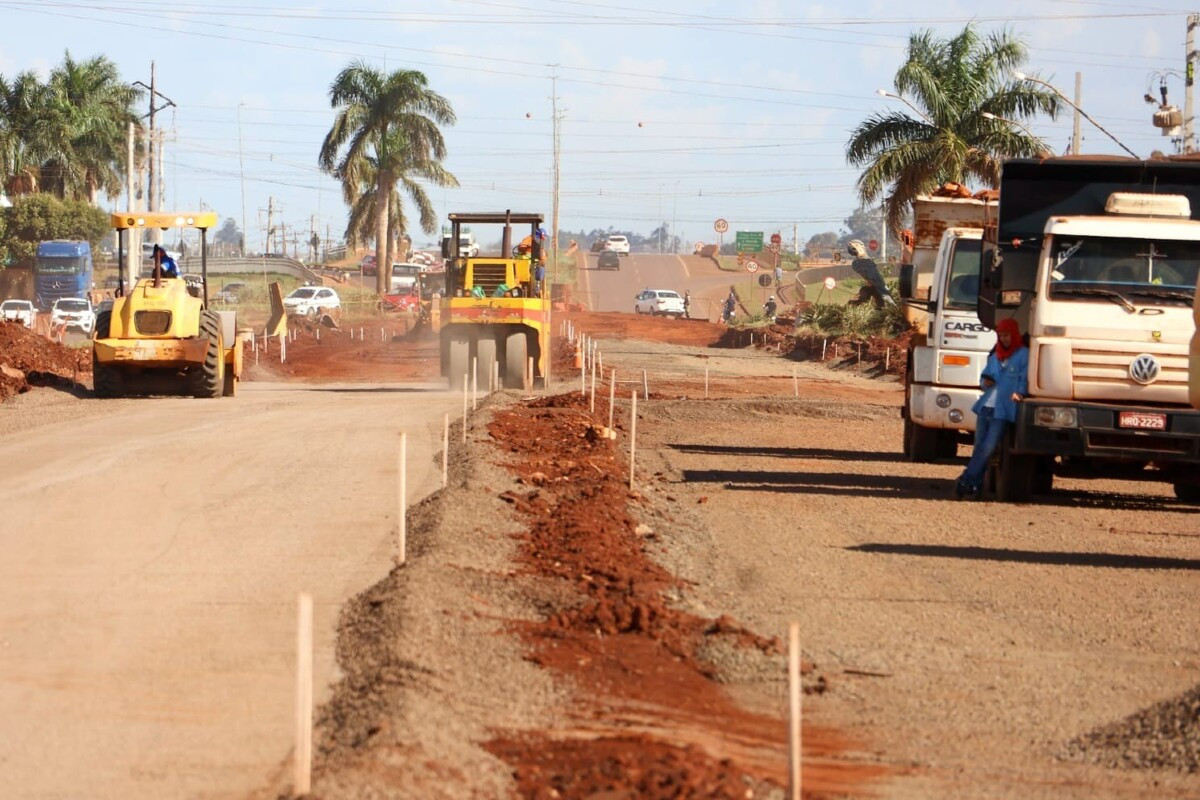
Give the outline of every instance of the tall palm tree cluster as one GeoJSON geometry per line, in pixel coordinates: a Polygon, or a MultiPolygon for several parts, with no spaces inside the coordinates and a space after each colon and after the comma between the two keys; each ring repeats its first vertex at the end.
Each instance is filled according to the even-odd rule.
{"type": "Polygon", "coordinates": [[[421,182],[439,186],[458,186],[457,179],[441,165],[447,150],[439,125],[451,125],[457,120],[448,99],[430,89],[425,74],[411,69],[385,73],[357,60],[338,73],[329,90],[330,103],[337,113],[321,147],[318,159],[320,167],[342,183],[343,195],[350,209],[345,239],[352,246],[374,239],[376,249],[377,291],[382,295],[390,289],[390,268],[400,239],[410,228],[402,200],[406,194],[417,208],[421,230],[431,234],[437,227],[436,214],[421,182]]]}
{"type": "Polygon", "coordinates": [[[0,184],[11,196],[43,191],[64,199],[81,199],[96,204],[100,191],[113,196],[120,192],[125,166],[124,157],[128,124],[137,120],[132,107],[142,93],[121,79],[114,63],[102,55],[76,62],[68,52],[43,83],[32,71],[21,72],[10,79],[0,75],[0,184]]]}
{"type": "Polygon", "coordinates": [[[970,25],[951,39],[938,39],[928,30],[910,35],[906,58],[893,79],[897,95],[910,109],[872,114],[853,131],[846,149],[849,164],[865,168],[857,181],[861,202],[869,205],[882,197],[889,227],[897,231],[914,198],[948,182],[997,187],[1001,163],[1005,158],[1039,156],[1046,151],[1045,143],[1024,128],[1023,122],[1043,113],[1054,119],[1059,109],[1059,98],[1054,92],[1011,76],[1028,55],[1025,45],[1004,31],[982,36],[970,25]]]}

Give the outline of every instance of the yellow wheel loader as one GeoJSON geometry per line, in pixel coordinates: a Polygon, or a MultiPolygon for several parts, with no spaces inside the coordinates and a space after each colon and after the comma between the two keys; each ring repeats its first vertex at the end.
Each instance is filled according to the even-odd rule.
{"type": "Polygon", "coordinates": [[[190,286],[183,278],[165,276],[157,253],[151,277],[139,279],[127,292],[123,273],[113,306],[97,314],[93,347],[94,394],[98,397],[119,397],[134,394],[183,394],[198,397],[235,396],[243,365],[242,344],[234,311],[215,311],[208,308],[206,232],[218,222],[216,213],[141,213],[113,214],[112,223],[118,234],[119,262],[122,266],[130,229],[188,227],[201,231],[201,286],[190,286]]]}

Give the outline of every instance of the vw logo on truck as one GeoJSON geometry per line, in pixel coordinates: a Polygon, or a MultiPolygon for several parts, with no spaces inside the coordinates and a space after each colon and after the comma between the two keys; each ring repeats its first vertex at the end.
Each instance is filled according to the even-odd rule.
{"type": "Polygon", "coordinates": [[[1141,354],[1132,361],[1129,368],[1129,374],[1132,380],[1141,385],[1147,385],[1153,382],[1159,377],[1160,367],[1156,358],[1149,354],[1141,354]]]}

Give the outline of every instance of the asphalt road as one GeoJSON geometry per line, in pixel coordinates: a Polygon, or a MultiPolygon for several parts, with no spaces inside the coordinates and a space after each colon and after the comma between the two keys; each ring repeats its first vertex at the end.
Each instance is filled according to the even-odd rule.
{"type": "Polygon", "coordinates": [[[745,279],[747,275],[722,271],[709,259],[691,255],[680,255],[635,253],[620,259],[620,270],[596,269],[597,254],[587,253],[585,269],[581,270],[577,282],[577,291],[588,310],[632,312],[636,295],[646,288],[675,290],[681,294],[686,290],[692,291],[691,316],[716,322],[720,315],[720,305],[732,284],[745,279]]]}
{"type": "Polygon", "coordinates": [[[439,487],[442,413],[458,409],[457,396],[430,387],[362,384],[306,386],[251,383],[236,400],[159,399],[96,401],[39,389],[6,405],[0,423],[0,518],[0,794],[7,798],[243,798],[287,771],[293,736],[296,597],[301,590],[314,594],[317,703],[334,676],[333,642],[341,603],[387,574],[394,554],[399,433],[409,432],[408,494],[411,502],[439,487]]]}

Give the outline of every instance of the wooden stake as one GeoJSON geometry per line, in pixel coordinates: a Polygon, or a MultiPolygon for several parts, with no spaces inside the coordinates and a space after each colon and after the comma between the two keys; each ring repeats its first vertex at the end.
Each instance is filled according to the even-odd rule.
{"type": "Polygon", "coordinates": [[[706,362],[705,367],[704,390],[704,395],[705,399],[709,399],[709,366],[706,362]]]}
{"type": "Polygon", "coordinates": [[[282,333],[279,338],[280,338],[280,362],[282,363],[286,361],[286,338],[282,333]]]}
{"type": "Polygon", "coordinates": [[[470,375],[471,383],[471,408],[472,412],[477,411],[478,372],[477,374],[478,359],[477,356],[472,358],[472,366],[470,375]]]}
{"type": "Polygon", "coordinates": [[[406,561],[407,495],[407,470],[406,466],[407,450],[407,433],[402,431],[400,442],[399,465],[398,529],[398,564],[403,565],[406,561]]]}
{"type": "Polygon", "coordinates": [[[789,661],[788,674],[790,710],[789,721],[789,787],[791,800],[802,800],[802,752],[801,699],[802,692],[801,681],[801,660],[799,636],[799,623],[794,621],[789,623],[789,661]]]}
{"type": "Polygon", "coordinates": [[[608,428],[612,431],[614,422],[615,391],[616,381],[616,371],[614,367],[611,371],[610,384],[609,411],[608,428]]]}
{"type": "Polygon", "coordinates": [[[444,414],[443,435],[442,472],[442,485],[444,489],[448,486],[448,459],[449,437],[449,413],[444,414]]]}
{"type": "Polygon", "coordinates": [[[630,465],[629,488],[633,490],[635,482],[636,431],[637,411],[637,393],[635,389],[632,393],[631,416],[630,439],[630,465]]]}
{"type": "Polygon", "coordinates": [[[887,372],[890,366],[890,353],[891,349],[890,345],[885,352],[885,372],[887,372]]]}
{"type": "Polygon", "coordinates": [[[299,596],[297,623],[297,655],[294,764],[293,793],[298,796],[308,795],[311,790],[313,691],[313,603],[311,595],[302,592],[299,596]]]}
{"type": "Polygon", "coordinates": [[[591,373],[590,403],[590,413],[594,414],[595,410],[596,371],[593,369],[591,373]]]}
{"type": "Polygon", "coordinates": [[[828,341],[827,338],[823,339],[822,353],[821,360],[824,361],[826,357],[826,349],[828,341]]]}
{"type": "Polygon", "coordinates": [[[466,437],[468,414],[468,405],[469,379],[467,373],[464,373],[463,402],[462,443],[466,444],[466,437]]]}
{"type": "Polygon", "coordinates": [[[535,370],[533,357],[527,357],[527,366],[525,371],[524,386],[524,391],[529,392],[533,391],[534,379],[534,374],[535,370]]]}
{"type": "Polygon", "coordinates": [[[642,374],[643,382],[643,391],[644,399],[648,401],[649,397],[648,380],[647,375],[647,371],[643,369],[642,374]]]}
{"type": "Polygon", "coordinates": [[[793,366],[792,371],[792,375],[794,387],[794,396],[798,398],[799,397],[798,380],[796,368],[797,367],[793,366]]]}
{"type": "Polygon", "coordinates": [[[581,359],[580,373],[581,381],[581,397],[586,397],[586,359],[581,359]]]}

